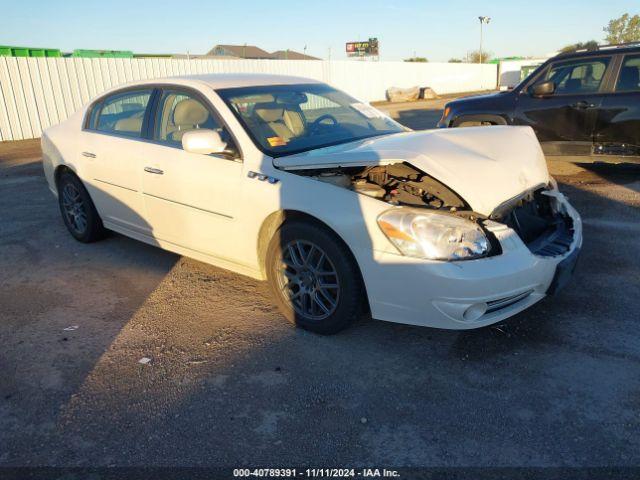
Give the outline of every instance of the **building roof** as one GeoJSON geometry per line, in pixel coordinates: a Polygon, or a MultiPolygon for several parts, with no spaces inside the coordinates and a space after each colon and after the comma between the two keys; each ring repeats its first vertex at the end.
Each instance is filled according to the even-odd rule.
{"type": "Polygon", "coordinates": [[[232,55],[239,58],[262,59],[270,59],[274,58],[270,53],[254,45],[215,45],[206,55],[216,55],[215,49],[222,48],[229,52],[232,55]]]}
{"type": "Polygon", "coordinates": [[[298,60],[320,60],[319,58],[311,56],[291,50],[279,50],[270,54],[275,58],[279,59],[298,60]]]}

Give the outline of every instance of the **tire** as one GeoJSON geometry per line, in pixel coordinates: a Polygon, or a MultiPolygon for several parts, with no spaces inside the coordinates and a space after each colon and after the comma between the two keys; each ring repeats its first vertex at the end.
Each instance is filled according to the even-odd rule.
{"type": "Polygon", "coordinates": [[[321,226],[308,222],[296,220],[284,223],[272,238],[266,253],[267,276],[271,290],[281,311],[289,321],[304,329],[321,334],[334,334],[348,327],[350,323],[362,315],[366,303],[363,283],[359,269],[347,246],[332,232],[321,226]]]}
{"type": "Polygon", "coordinates": [[[86,189],[78,177],[69,171],[61,173],[57,183],[59,208],[65,224],[68,230],[75,239],[84,243],[90,243],[102,239],[106,235],[106,231],[95,207],[86,189]]]}

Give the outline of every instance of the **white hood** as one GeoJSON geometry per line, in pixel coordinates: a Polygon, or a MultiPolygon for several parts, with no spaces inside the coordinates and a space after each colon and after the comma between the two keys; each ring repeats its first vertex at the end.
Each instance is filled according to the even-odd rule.
{"type": "Polygon", "coordinates": [[[336,167],[381,165],[402,162],[410,163],[447,186],[461,196],[478,213],[489,215],[496,207],[530,189],[550,182],[545,158],[533,130],[529,127],[494,126],[409,132],[369,139],[274,159],[274,166],[288,170],[336,167]]]}

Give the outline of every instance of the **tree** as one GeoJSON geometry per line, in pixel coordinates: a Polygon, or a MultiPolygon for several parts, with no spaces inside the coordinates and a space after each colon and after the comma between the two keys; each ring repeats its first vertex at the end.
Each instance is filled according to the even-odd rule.
{"type": "MultiPolygon", "coordinates": [[[[468,62],[471,63],[480,63],[480,52],[481,51],[477,50],[468,53],[468,62]]],[[[488,63],[491,59],[493,54],[491,52],[483,50],[482,53],[482,63],[488,63]]]]}
{"type": "Polygon", "coordinates": [[[630,16],[627,12],[618,18],[610,20],[607,26],[602,29],[607,33],[606,40],[609,44],[616,44],[640,41],[640,15],[630,16]]]}
{"type": "Polygon", "coordinates": [[[568,45],[564,47],[559,51],[564,52],[569,52],[573,51],[586,49],[587,50],[596,50],[598,47],[598,42],[594,40],[584,42],[580,42],[573,44],[568,45]]]}
{"type": "Polygon", "coordinates": [[[425,57],[413,57],[403,60],[406,62],[410,62],[427,63],[428,61],[429,60],[425,57]]]}
{"type": "Polygon", "coordinates": [[[460,59],[456,58],[450,58],[448,61],[448,63],[462,63],[464,62],[460,59]]]}

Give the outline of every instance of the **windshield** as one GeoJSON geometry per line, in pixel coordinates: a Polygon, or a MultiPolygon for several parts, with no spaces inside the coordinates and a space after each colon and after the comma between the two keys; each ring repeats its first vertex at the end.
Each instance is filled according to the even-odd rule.
{"type": "Polygon", "coordinates": [[[404,127],[369,105],[361,103],[344,93],[324,84],[301,84],[299,85],[271,85],[217,90],[217,92],[232,110],[261,150],[274,157],[301,152],[370,137],[405,131],[404,127]]]}

